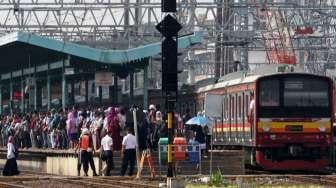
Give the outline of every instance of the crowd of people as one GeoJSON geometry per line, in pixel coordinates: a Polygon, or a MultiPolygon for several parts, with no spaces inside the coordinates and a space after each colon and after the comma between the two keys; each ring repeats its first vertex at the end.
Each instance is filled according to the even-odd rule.
{"type": "MultiPolygon", "coordinates": [[[[48,112],[37,112],[22,114],[15,114],[1,117],[0,122],[0,128],[1,134],[0,141],[0,145],[6,147],[11,154],[6,158],[10,159],[15,158],[14,152],[20,148],[64,149],[74,150],[78,155],[78,175],[80,175],[81,166],[83,165],[84,175],[87,176],[89,163],[93,171],[93,175],[98,175],[94,166],[93,157],[94,152],[100,151],[102,160],[106,162],[104,170],[105,175],[110,175],[113,168],[113,151],[121,151],[123,159],[120,175],[125,175],[127,164],[130,164],[130,170],[128,175],[132,175],[135,162],[135,145],[139,146],[140,151],[146,149],[157,150],[159,139],[168,135],[168,129],[165,125],[159,105],[150,105],[148,109],[137,113],[138,129],[138,141],[135,140],[133,129],[133,118],[130,111],[122,107],[115,107],[88,109],[80,109],[75,107],[65,110],[61,109],[57,111],[53,108],[48,112]]],[[[176,126],[176,136],[184,136],[189,137],[184,128],[185,121],[191,118],[190,112],[189,110],[182,116],[175,114],[176,126]]],[[[204,143],[206,137],[202,130],[196,130],[196,138],[200,143],[204,143]]],[[[193,132],[191,137],[195,137],[193,132]]]]}

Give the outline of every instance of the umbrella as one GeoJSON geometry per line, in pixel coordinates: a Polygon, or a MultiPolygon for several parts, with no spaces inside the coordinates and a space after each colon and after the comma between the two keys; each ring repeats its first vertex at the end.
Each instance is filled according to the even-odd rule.
{"type": "Polygon", "coordinates": [[[199,125],[204,126],[210,123],[209,119],[207,117],[203,116],[196,116],[188,120],[185,124],[190,125],[199,125]]]}

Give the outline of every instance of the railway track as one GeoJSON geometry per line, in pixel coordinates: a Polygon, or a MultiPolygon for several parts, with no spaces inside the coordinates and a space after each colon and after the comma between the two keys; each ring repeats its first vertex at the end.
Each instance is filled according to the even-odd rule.
{"type": "Polygon", "coordinates": [[[243,184],[247,182],[249,183],[254,182],[254,186],[261,186],[265,185],[266,186],[285,185],[285,187],[289,185],[296,185],[300,187],[308,186],[312,187],[310,186],[316,187],[314,186],[336,187],[336,175],[309,175],[287,174],[282,175],[276,174],[267,174],[261,175],[257,174],[259,175],[237,175],[233,176],[229,175],[227,176],[223,176],[223,178],[234,184],[238,184],[234,182],[242,182],[243,184]]]}
{"type": "Polygon", "coordinates": [[[131,187],[135,188],[140,187],[156,188],[159,185],[155,183],[158,182],[158,179],[152,180],[146,177],[140,180],[135,180],[134,177],[118,177],[114,176],[108,177],[86,177],[66,176],[62,176],[30,171],[22,170],[20,176],[4,177],[0,177],[0,188],[15,187],[13,188],[44,187],[62,187],[68,188],[66,187],[73,188],[100,187],[118,188],[131,187]]]}
{"type": "MultiPolygon", "coordinates": [[[[22,171],[21,176],[5,177],[0,177],[0,188],[6,188],[10,187],[17,188],[42,187],[59,188],[57,187],[67,188],[106,187],[116,188],[129,187],[146,187],[151,188],[158,187],[158,182],[165,180],[161,179],[157,179],[153,180],[145,177],[141,180],[134,180],[134,177],[119,177],[115,176],[109,177],[87,177],[65,176],[53,175],[40,172],[22,171]]],[[[336,187],[336,175],[318,175],[296,174],[272,174],[266,171],[253,171],[259,174],[235,175],[225,175],[222,177],[238,185],[237,181],[247,185],[251,182],[255,182],[256,185],[298,185],[303,186],[307,185],[331,187],[336,187]]]]}
{"type": "Polygon", "coordinates": [[[264,170],[260,168],[254,166],[246,165],[245,168],[245,174],[249,175],[268,174],[273,174],[284,175],[288,174],[305,175],[327,175],[336,174],[336,169],[334,169],[328,168],[324,170],[314,171],[300,170],[294,171],[296,170],[286,170],[278,171],[280,170],[274,171],[270,171],[264,170]]]}
{"type": "Polygon", "coordinates": [[[299,183],[311,183],[320,185],[324,185],[334,187],[336,187],[336,176],[324,176],[314,175],[310,176],[304,175],[299,175],[295,176],[288,176],[289,179],[291,179],[291,181],[299,183]]]}

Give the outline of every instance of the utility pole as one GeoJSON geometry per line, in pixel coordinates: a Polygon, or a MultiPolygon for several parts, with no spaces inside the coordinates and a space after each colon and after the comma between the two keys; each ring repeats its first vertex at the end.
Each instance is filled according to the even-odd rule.
{"type": "Polygon", "coordinates": [[[182,27],[178,22],[175,15],[176,11],[176,0],[161,0],[161,11],[167,14],[162,21],[156,26],[157,29],[165,38],[162,43],[162,89],[163,93],[162,93],[166,103],[165,107],[167,112],[168,122],[168,141],[167,155],[168,162],[167,177],[167,186],[170,187],[172,186],[173,169],[172,148],[174,128],[173,127],[173,117],[175,105],[177,99],[177,42],[178,32],[182,27]]]}

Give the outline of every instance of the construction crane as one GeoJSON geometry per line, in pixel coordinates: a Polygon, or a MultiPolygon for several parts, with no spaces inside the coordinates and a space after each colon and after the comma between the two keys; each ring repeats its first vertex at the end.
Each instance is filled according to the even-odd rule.
{"type": "Polygon", "coordinates": [[[276,7],[268,7],[266,3],[261,7],[256,9],[256,15],[259,19],[261,26],[264,26],[265,30],[260,33],[263,39],[264,45],[266,50],[266,54],[267,62],[271,64],[287,64],[296,65],[296,58],[292,40],[292,32],[289,26],[287,18],[284,11],[276,7]]]}

